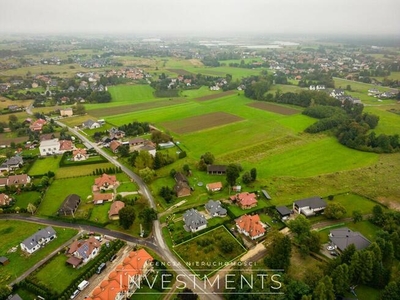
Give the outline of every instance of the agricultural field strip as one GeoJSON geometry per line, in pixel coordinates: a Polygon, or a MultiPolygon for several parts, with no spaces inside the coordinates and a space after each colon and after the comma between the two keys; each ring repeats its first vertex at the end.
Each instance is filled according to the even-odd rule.
{"type": "Polygon", "coordinates": [[[188,100],[177,98],[179,99],[166,100],[147,102],[130,105],[126,105],[114,107],[107,107],[95,109],[90,110],[90,115],[100,118],[100,117],[104,117],[138,111],[151,109],[155,108],[170,107],[168,106],[178,105],[186,102],[188,100]]]}
{"type": "Polygon", "coordinates": [[[255,102],[247,104],[248,106],[276,113],[284,115],[291,115],[295,114],[300,113],[300,111],[295,109],[282,106],[264,102],[255,102]]]}
{"type": "Polygon", "coordinates": [[[170,121],[161,123],[162,126],[170,130],[179,134],[191,133],[191,132],[203,130],[232,123],[237,122],[244,120],[243,118],[223,112],[216,112],[207,114],[188,118],[174,121],[170,121]]]}
{"type": "Polygon", "coordinates": [[[223,98],[221,97],[232,95],[236,93],[235,91],[226,91],[224,92],[220,92],[222,93],[208,95],[196,98],[195,98],[192,100],[200,101],[215,100],[213,99],[223,98]]]}
{"type": "Polygon", "coordinates": [[[195,75],[195,74],[188,71],[184,69],[173,69],[170,68],[166,69],[167,71],[178,74],[179,75],[195,75]]]}

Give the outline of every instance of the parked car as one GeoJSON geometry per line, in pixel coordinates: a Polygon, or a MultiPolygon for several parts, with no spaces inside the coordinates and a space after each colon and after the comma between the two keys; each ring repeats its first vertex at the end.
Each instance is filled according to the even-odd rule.
{"type": "Polygon", "coordinates": [[[338,256],[338,253],[336,251],[332,251],[331,250],[330,255],[334,256],[338,256]]]}
{"type": "Polygon", "coordinates": [[[327,245],[327,250],[330,251],[334,250],[335,249],[334,246],[330,245],[328,247],[327,245]]]}
{"type": "Polygon", "coordinates": [[[80,292],[80,290],[78,289],[73,292],[73,293],[70,297],[70,299],[74,299],[80,292]]]}
{"type": "Polygon", "coordinates": [[[115,259],[117,256],[115,253],[110,259],[111,263],[114,259],[115,261],[115,259]]]}

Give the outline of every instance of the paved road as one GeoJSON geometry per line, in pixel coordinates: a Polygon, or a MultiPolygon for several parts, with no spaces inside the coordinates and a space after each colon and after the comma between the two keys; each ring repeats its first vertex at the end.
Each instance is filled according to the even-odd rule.
{"type": "MultiPolygon", "coordinates": [[[[141,242],[142,240],[125,235],[127,238],[121,238],[130,242],[129,238],[134,239],[135,243],[147,246],[159,253],[164,260],[170,264],[170,266],[176,273],[181,275],[180,279],[186,283],[189,288],[199,295],[200,299],[210,299],[212,300],[221,299],[221,297],[213,294],[210,288],[205,289],[203,281],[201,281],[193,276],[193,274],[183,265],[180,262],[169,249],[166,245],[162,235],[162,231],[161,226],[158,220],[155,220],[153,224],[153,234],[152,239],[141,242]]],[[[77,130],[69,127],[58,121],[55,122],[62,127],[67,127],[69,131],[78,137],[85,143],[89,144],[100,154],[117,167],[120,167],[122,171],[132,178],[139,186],[139,192],[148,199],[150,207],[156,209],[156,203],[148,187],[139,176],[116,160],[115,158],[107,153],[96,144],[91,142],[88,138],[77,130]]],[[[102,233],[97,228],[96,231],[102,233]]],[[[107,229],[102,229],[103,231],[107,231],[107,229]]]]}

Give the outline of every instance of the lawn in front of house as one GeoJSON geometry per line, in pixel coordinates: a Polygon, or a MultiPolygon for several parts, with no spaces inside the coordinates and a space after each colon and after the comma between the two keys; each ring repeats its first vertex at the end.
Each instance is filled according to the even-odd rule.
{"type": "Polygon", "coordinates": [[[39,192],[35,191],[25,191],[27,192],[23,192],[17,195],[13,195],[12,197],[15,198],[16,202],[16,203],[14,207],[25,208],[27,208],[28,204],[30,203],[34,204],[35,201],[40,199],[41,195],[39,192]]]}
{"type": "MultiPolygon", "coordinates": [[[[84,177],[68,178],[55,180],[50,186],[47,190],[46,193],[38,210],[38,214],[41,216],[51,216],[56,214],[62,203],[67,196],[71,194],[78,194],[81,198],[81,204],[91,200],[91,197],[88,201],[88,196],[92,196],[92,186],[94,183],[94,181],[97,176],[82,176],[84,177]]],[[[79,210],[79,206],[77,212],[77,214],[79,210]]]]}
{"type": "Polygon", "coordinates": [[[188,266],[195,275],[202,276],[210,274],[217,270],[218,268],[223,267],[223,263],[233,261],[238,258],[247,251],[228,230],[223,226],[221,226],[174,247],[173,250],[183,262],[184,264],[188,266]],[[230,245],[230,252],[225,247],[226,245],[230,245]]]}
{"type": "Polygon", "coordinates": [[[65,228],[53,227],[57,234],[57,238],[50,242],[44,247],[29,255],[22,251],[20,247],[21,242],[39,230],[46,227],[45,225],[19,221],[7,220],[0,220],[0,233],[1,237],[0,250],[1,255],[6,256],[10,262],[9,264],[0,268],[0,285],[7,284],[19,277],[20,275],[42,259],[47,257],[50,253],[77,234],[77,230],[65,228]],[[7,252],[15,246],[16,251],[11,253],[7,252]]]}
{"type": "Polygon", "coordinates": [[[60,155],[56,155],[58,156],[53,156],[42,158],[38,158],[30,169],[28,173],[28,175],[41,175],[45,174],[49,171],[55,172],[56,173],[59,168],[59,164],[61,160],[62,156],[60,155]]]}
{"type": "Polygon", "coordinates": [[[89,165],[81,166],[74,166],[59,168],[56,174],[56,179],[69,178],[83,176],[93,175],[93,171],[94,172],[98,169],[105,169],[112,168],[115,166],[112,164],[107,162],[105,163],[101,163],[89,165]]]}

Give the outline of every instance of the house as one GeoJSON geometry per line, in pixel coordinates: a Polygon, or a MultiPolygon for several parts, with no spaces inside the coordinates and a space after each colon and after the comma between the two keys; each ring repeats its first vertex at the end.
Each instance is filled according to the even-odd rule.
{"type": "Polygon", "coordinates": [[[226,173],[226,168],[228,168],[224,165],[208,165],[207,168],[207,173],[210,175],[225,175],[226,173]]]}
{"type": "Polygon", "coordinates": [[[121,201],[114,201],[111,205],[110,209],[108,213],[109,219],[114,220],[118,220],[119,218],[119,211],[123,208],[125,207],[125,203],[121,201]]]}
{"type": "Polygon", "coordinates": [[[93,121],[93,120],[90,119],[82,123],[82,126],[83,128],[92,129],[100,128],[101,126],[102,125],[98,122],[93,121]]]}
{"type": "Polygon", "coordinates": [[[183,215],[183,219],[185,224],[183,228],[187,231],[196,232],[200,230],[205,229],[207,226],[207,221],[204,215],[200,214],[197,210],[193,209],[187,210],[183,215]]]}
{"type": "Polygon", "coordinates": [[[156,147],[153,143],[149,141],[148,143],[140,148],[139,147],[139,151],[146,151],[153,157],[155,157],[156,153],[156,147]]]}
{"type": "Polygon", "coordinates": [[[71,256],[67,261],[67,262],[75,267],[81,263],[85,264],[92,259],[99,253],[101,245],[99,241],[93,236],[86,240],[77,240],[72,243],[69,248],[67,254],[71,256]],[[76,259],[70,259],[74,257],[76,259]]]}
{"type": "Polygon", "coordinates": [[[23,166],[23,158],[20,156],[14,156],[4,161],[0,166],[0,172],[9,172],[17,169],[23,166]]]}
{"type": "Polygon", "coordinates": [[[310,85],[309,88],[309,90],[316,90],[316,86],[314,85],[310,85]]]}
{"type": "Polygon", "coordinates": [[[0,264],[4,266],[8,264],[9,264],[9,259],[7,257],[1,256],[0,259],[0,264]]]}
{"type": "Polygon", "coordinates": [[[222,182],[216,182],[214,183],[210,183],[206,185],[207,192],[208,191],[214,192],[218,191],[221,191],[223,186],[222,187],[222,182]]]}
{"type": "Polygon", "coordinates": [[[325,85],[317,85],[316,88],[316,90],[320,91],[321,90],[325,90],[326,89],[325,85]]]}
{"type": "Polygon", "coordinates": [[[1,193],[0,196],[0,206],[9,206],[12,200],[13,202],[13,199],[9,196],[7,194],[1,193]]]}
{"type": "Polygon", "coordinates": [[[221,202],[219,201],[210,200],[206,203],[205,208],[207,212],[208,212],[210,216],[215,217],[225,217],[227,213],[227,210],[221,206],[221,202]]]}
{"type": "Polygon", "coordinates": [[[60,116],[65,117],[69,117],[73,115],[73,111],[72,108],[67,108],[63,109],[60,109],[60,116]]]}
{"type": "Polygon", "coordinates": [[[85,300],[108,300],[112,299],[115,300],[130,299],[137,289],[146,274],[152,271],[152,264],[153,258],[144,248],[139,250],[130,252],[122,261],[122,262],[111,271],[106,279],[101,282],[85,300]]]}
{"type": "Polygon", "coordinates": [[[244,192],[240,193],[230,197],[230,201],[231,199],[232,203],[236,203],[241,209],[249,209],[253,207],[257,206],[257,202],[256,195],[253,193],[244,192]]]}
{"type": "Polygon", "coordinates": [[[118,153],[119,150],[118,149],[122,144],[122,143],[116,140],[113,140],[111,141],[109,146],[111,151],[114,153],[118,153]]]}
{"type": "Polygon", "coordinates": [[[180,172],[177,172],[174,177],[176,183],[173,189],[174,189],[175,192],[177,197],[183,197],[190,196],[191,194],[191,188],[190,188],[188,179],[180,172]]]}
{"type": "Polygon", "coordinates": [[[103,204],[103,202],[108,202],[113,200],[114,198],[114,193],[94,193],[93,196],[93,203],[97,205],[99,204],[103,204]]]}
{"type": "Polygon", "coordinates": [[[81,197],[75,194],[70,194],[65,198],[58,211],[58,215],[65,215],[63,216],[70,215],[74,215],[81,201],[81,197]]]}
{"type": "Polygon", "coordinates": [[[97,192],[97,191],[113,189],[117,187],[118,187],[119,183],[114,175],[109,175],[105,173],[100,177],[95,179],[95,183],[92,189],[92,191],[97,192]]]}
{"type": "Polygon", "coordinates": [[[43,126],[47,124],[47,121],[43,119],[39,119],[37,120],[33,123],[29,127],[31,131],[39,132],[42,131],[43,126]]]}
{"type": "Polygon", "coordinates": [[[261,237],[265,235],[266,229],[266,225],[261,222],[258,214],[252,216],[245,214],[235,220],[236,224],[236,227],[239,232],[240,233],[245,235],[254,240],[261,237]]]}
{"type": "Polygon", "coordinates": [[[129,152],[133,152],[133,151],[141,149],[139,148],[145,145],[145,139],[139,137],[129,141],[129,152]]]}
{"type": "Polygon", "coordinates": [[[287,220],[290,216],[292,212],[285,206],[280,206],[276,207],[276,209],[282,221],[287,220]]]}
{"type": "Polygon", "coordinates": [[[325,209],[327,205],[325,201],[321,198],[316,196],[314,197],[308,198],[296,201],[293,204],[293,211],[297,212],[298,214],[302,214],[306,216],[306,217],[311,216],[322,213],[325,209]]]}
{"type": "Polygon", "coordinates": [[[59,153],[62,154],[67,151],[72,151],[74,149],[74,145],[73,145],[72,141],[68,140],[60,140],[59,143],[59,153]]]}
{"type": "Polygon", "coordinates": [[[50,226],[40,230],[24,240],[20,245],[21,249],[26,252],[30,254],[34,253],[36,251],[42,247],[43,247],[48,243],[53,240],[57,237],[55,230],[50,226]]]}
{"type": "Polygon", "coordinates": [[[353,244],[357,250],[362,250],[368,247],[372,243],[359,232],[354,232],[346,227],[342,228],[334,229],[330,231],[329,238],[331,242],[335,247],[337,249],[342,252],[350,245],[353,244]]]}
{"type": "Polygon", "coordinates": [[[121,130],[120,130],[117,128],[114,127],[109,130],[108,130],[110,138],[112,139],[116,138],[114,139],[119,139],[124,137],[125,136],[125,132],[121,130]]]}
{"type": "Polygon", "coordinates": [[[72,151],[72,157],[74,161],[81,161],[85,160],[89,157],[87,153],[86,149],[82,149],[78,148],[72,151]]]}
{"type": "Polygon", "coordinates": [[[344,90],[340,89],[333,89],[331,93],[330,94],[331,97],[338,98],[342,96],[344,96],[344,90]]]}
{"type": "Polygon", "coordinates": [[[59,154],[60,147],[60,143],[58,139],[56,138],[54,139],[41,141],[41,142],[39,146],[40,155],[43,156],[50,155],[59,154]]]}
{"type": "Polygon", "coordinates": [[[18,186],[24,186],[29,183],[31,182],[31,177],[26,174],[20,174],[18,175],[10,175],[7,179],[7,186],[15,185],[18,186]]]}

